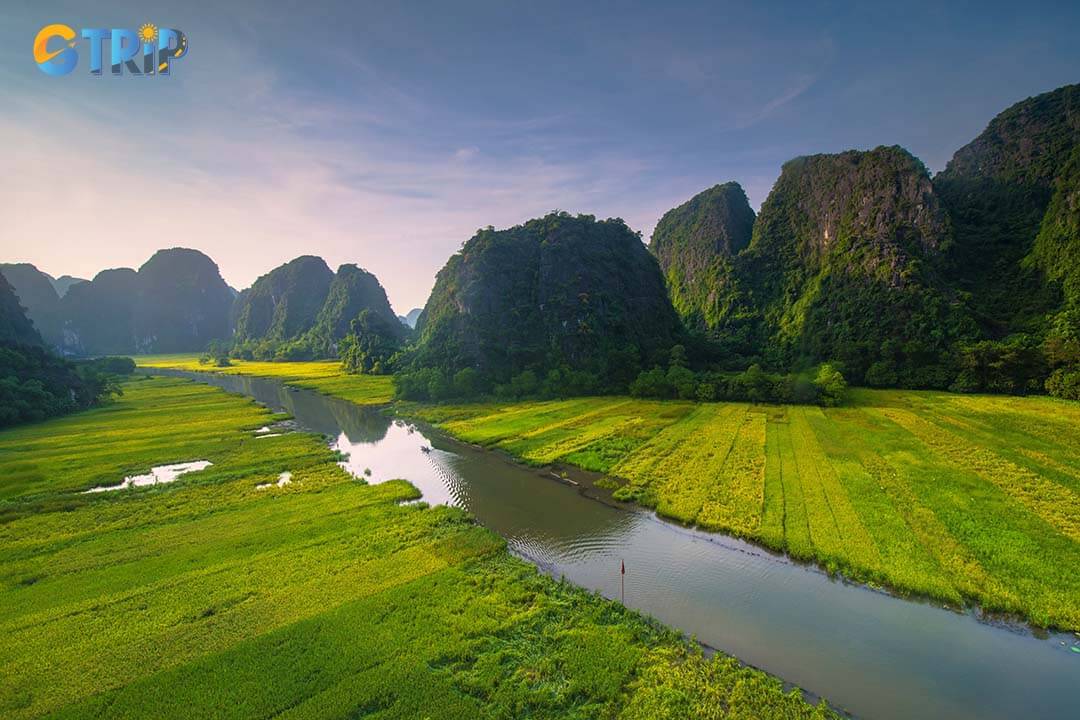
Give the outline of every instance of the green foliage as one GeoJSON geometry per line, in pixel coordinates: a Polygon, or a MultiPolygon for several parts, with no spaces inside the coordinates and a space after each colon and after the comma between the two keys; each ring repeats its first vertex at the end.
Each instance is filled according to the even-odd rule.
{"type": "Polygon", "coordinates": [[[340,342],[339,351],[343,366],[347,372],[369,374],[387,374],[392,371],[392,359],[400,351],[403,333],[401,323],[393,316],[387,317],[370,308],[364,308],[351,323],[349,334],[340,342]]]}
{"type": "MultiPolygon", "coordinates": [[[[324,303],[315,319],[314,324],[304,337],[313,357],[332,357],[338,352],[340,341],[354,332],[355,320],[365,312],[378,316],[378,331],[387,341],[400,346],[409,334],[407,329],[394,314],[382,286],[374,275],[352,264],[340,265],[331,283],[324,303]]],[[[377,321],[370,319],[364,321],[365,325],[375,326],[377,321]]]]}
{"type": "Polygon", "coordinates": [[[384,291],[376,277],[352,264],[341,265],[335,275],[321,257],[301,256],[263,275],[237,298],[233,311],[235,330],[232,354],[240,359],[266,361],[295,361],[339,357],[343,347],[351,354],[345,365],[353,372],[371,372],[377,363],[381,372],[387,372],[386,363],[409,333],[392,312],[384,291]],[[362,327],[369,328],[373,336],[365,340],[356,335],[356,322],[365,311],[374,316],[362,320],[362,327]],[[385,355],[381,347],[392,343],[396,349],[385,355]]]}
{"type": "Polygon", "coordinates": [[[700,402],[731,401],[835,405],[842,404],[847,390],[846,380],[836,367],[830,364],[821,365],[812,381],[805,373],[784,375],[767,373],[759,364],[754,364],[740,374],[711,371],[696,373],[685,367],[681,346],[675,346],[667,371],[657,365],[650,370],[640,373],[629,388],[629,395],[638,398],[696,400],[700,402]]]}
{"type": "MultiPolygon", "coordinates": [[[[798,158],[787,163],[753,226],[753,236],[744,248],[723,241],[731,233],[714,226],[698,239],[695,254],[674,253],[665,244],[670,237],[696,237],[701,226],[683,207],[672,211],[652,247],[662,257],[674,298],[686,292],[687,278],[694,277],[702,322],[721,349],[728,367],[745,368],[756,362],[773,369],[805,368],[833,358],[841,362],[853,379],[861,383],[870,367],[885,360],[893,363],[896,381],[922,382],[917,370],[947,358],[951,341],[970,336],[975,328],[941,277],[943,255],[952,238],[949,221],[923,164],[899,147],[880,147],[875,150],[798,158]],[[890,340],[902,336],[906,345],[884,358],[890,340]]],[[[875,368],[876,381],[889,376],[875,368]]]]}
{"type": "Polygon", "coordinates": [[[1050,395],[1068,400],[1080,400],[1080,367],[1075,368],[1060,368],[1054,371],[1046,381],[1045,388],[1050,395]]]}
{"type": "Polygon", "coordinates": [[[77,361],[77,365],[81,370],[90,369],[96,372],[117,376],[128,376],[133,374],[136,367],[136,363],[132,358],[124,356],[106,356],[88,360],[77,361]]]}
{"type": "Polygon", "coordinates": [[[729,294],[724,287],[728,280],[729,259],[744,249],[750,242],[755,217],[742,188],[737,183],[731,182],[705,190],[682,205],[665,213],[656,226],[649,244],[650,249],[656,256],[665,275],[673,305],[689,326],[695,328],[715,328],[729,308],[724,303],[729,294]]]}
{"type": "Polygon", "coordinates": [[[55,356],[40,345],[22,345],[0,342],[0,426],[37,421],[92,406],[117,391],[110,374],[92,365],[80,366],[55,356]]]}
{"type": "Polygon", "coordinates": [[[41,345],[43,340],[28,317],[13,288],[5,278],[5,274],[0,274],[0,342],[21,345],[41,345]]]}
{"type": "Polygon", "coordinates": [[[206,353],[199,358],[200,364],[210,364],[216,367],[227,367],[232,364],[229,355],[229,350],[226,345],[214,339],[209,345],[206,353]]]}
{"type": "Polygon", "coordinates": [[[1042,393],[1049,370],[1042,344],[1038,338],[1028,335],[1014,335],[1000,341],[985,340],[980,342],[958,345],[956,352],[956,366],[960,370],[951,389],[958,392],[990,392],[1014,394],[1042,393]]]}
{"type": "Polygon", "coordinates": [[[827,406],[834,407],[842,404],[846,396],[848,386],[844,377],[834,365],[826,363],[819,368],[813,384],[818,388],[822,404],[827,406]]]}
{"type": "Polygon", "coordinates": [[[334,275],[323,259],[315,256],[301,256],[261,276],[237,298],[233,309],[235,342],[238,347],[254,342],[252,351],[256,359],[266,360],[266,347],[258,341],[269,341],[266,345],[294,339],[310,329],[327,297],[334,275]]]}
{"type": "MultiPolygon", "coordinates": [[[[25,314],[48,344],[53,345],[60,343],[62,322],[60,314],[60,299],[54,287],[50,276],[38,270],[34,265],[26,263],[0,263],[0,277],[5,278],[6,282],[18,298],[18,302],[25,310],[25,314]]],[[[0,338],[5,333],[0,330],[0,338]]]]}
{"type": "Polygon", "coordinates": [[[987,338],[996,340],[1015,334],[1041,335],[1047,331],[1052,315],[1067,305],[1066,292],[1076,298],[1074,269],[1080,260],[1075,199],[1080,177],[1080,85],[1071,85],[1022,101],[999,114],[979,136],[956,153],[946,168],[934,181],[952,217],[957,239],[949,255],[948,279],[970,297],[969,306],[987,338]]]}
{"type": "Polygon", "coordinates": [[[591,385],[589,391],[624,390],[645,364],[677,342],[683,330],[667,298],[660,270],[637,236],[619,219],[599,221],[590,216],[555,213],[506,230],[482,229],[442,269],[418,327],[418,344],[407,357],[410,369],[434,368],[450,376],[466,366],[478,370],[486,387],[504,386],[504,392],[515,394],[523,389],[513,381],[527,371],[537,378],[535,392],[562,394],[566,391],[553,386],[560,380],[577,385],[591,385]]]}
{"type": "Polygon", "coordinates": [[[12,289],[4,277],[0,274],[0,427],[44,419],[92,406],[117,391],[113,375],[119,373],[130,373],[134,366],[128,358],[108,358],[78,365],[57,357],[43,346],[41,337],[27,318],[12,289]]]}

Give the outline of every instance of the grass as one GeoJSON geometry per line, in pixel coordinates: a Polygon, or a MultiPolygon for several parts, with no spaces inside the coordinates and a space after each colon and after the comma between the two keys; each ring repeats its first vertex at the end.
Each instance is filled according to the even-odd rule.
{"type": "Polygon", "coordinates": [[[622,484],[615,496],[653,507],[662,517],[744,537],[854,579],[956,604],[978,603],[984,609],[1023,616],[1034,624],[1080,631],[1080,405],[1046,398],[962,396],[943,393],[859,390],[849,406],[835,409],[639,401],[622,398],[595,398],[545,402],[402,408],[469,442],[503,449],[530,463],[566,462],[609,474],[622,484]]]}
{"type": "Polygon", "coordinates": [[[141,378],[126,383],[123,397],[101,408],[0,433],[0,716],[7,718],[57,717],[254,718],[661,718],[708,717],[833,718],[825,705],[812,707],[774,678],[721,655],[709,660],[675,633],[600,597],[550,579],[508,554],[502,539],[477,525],[460,509],[400,504],[419,495],[403,480],[371,486],[344,473],[321,438],[299,432],[255,440],[252,430],[273,419],[269,412],[241,397],[179,378],[141,378]],[[89,495],[78,492],[160,464],[203,459],[214,464],[171,484],[89,495]],[[256,489],[286,470],[293,474],[290,486],[256,489]]]}
{"type": "Polygon", "coordinates": [[[134,356],[139,367],[177,369],[190,371],[270,377],[289,385],[311,389],[324,394],[340,397],[360,405],[380,405],[389,403],[393,398],[393,384],[390,376],[344,374],[339,360],[300,362],[274,362],[233,360],[231,365],[223,367],[200,363],[198,354],[134,356]]]}

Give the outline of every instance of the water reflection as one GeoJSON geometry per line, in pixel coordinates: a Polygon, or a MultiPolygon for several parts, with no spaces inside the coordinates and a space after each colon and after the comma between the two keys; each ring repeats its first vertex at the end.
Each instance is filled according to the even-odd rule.
{"type": "Polygon", "coordinates": [[[273,381],[235,376],[199,376],[200,380],[250,395],[270,408],[288,410],[301,426],[327,435],[348,458],[343,464],[353,473],[375,483],[401,477],[417,485],[427,502],[462,506],[486,526],[506,538],[511,548],[551,573],[618,599],[620,561],[626,560],[626,603],[701,640],[829,699],[839,707],[865,718],[967,718],[1076,717],[1080,674],[1080,656],[1068,650],[1076,640],[1070,635],[1052,635],[1049,640],[983,623],[927,604],[907,601],[829,580],[828,576],[733,539],[699,533],[664,523],[645,513],[631,513],[585,498],[580,488],[564,485],[537,471],[509,463],[499,454],[480,451],[366,408],[310,392],[285,389],[273,381]]]}

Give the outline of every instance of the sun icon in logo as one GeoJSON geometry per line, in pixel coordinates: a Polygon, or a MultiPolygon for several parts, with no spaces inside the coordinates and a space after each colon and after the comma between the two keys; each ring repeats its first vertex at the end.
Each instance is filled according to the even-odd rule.
{"type": "Polygon", "coordinates": [[[141,42],[145,44],[151,44],[157,41],[158,37],[158,27],[150,23],[142,24],[138,31],[138,37],[141,42]]]}

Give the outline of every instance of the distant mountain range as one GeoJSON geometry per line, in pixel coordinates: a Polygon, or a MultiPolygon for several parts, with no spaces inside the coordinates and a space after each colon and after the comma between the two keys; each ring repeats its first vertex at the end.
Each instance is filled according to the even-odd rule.
{"type": "Polygon", "coordinates": [[[635,373],[665,362],[674,343],[690,347],[692,362],[733,370],[756,363],[783,372],[835,361],[850,381],[872,385],[1026,392],[1052,387],[1080,396],[1080,85],[1071,85],[1018,103],[1000,114],[935,176],[912,154],[897,146],[795,158],[787,163],[757,216],[737,182],[713,186],[663,215],[647,247],[622,221],[556,213],[504,230],[480,230],[440,270],[426,307],[395,317],[376,277],[352,264],[333,272],[320,257],[302,256],[267,273],[238,295],[226,286],[212,260],[193,249],[161,250],[138,270],[105,270],[90,281],[50,277],[25,264],[0,267],[46,341],[70,354],[194,351],[220,339],[242,356],[280,359],[333,356],[348,335],[351,366],[432,368],[441,373],[423,381],[436,387],[458,373],[480,373],[491,387],[530,372],[522,384],[546,379],[590,391],[624,389],[635,373]],[[378,334],[365,342],[356,332],[378,334]]]}
{"type": "Polygon", "coordinates": [[[341,265],[335,274],[320,257],[301,256],[258,278],[252,286],[239,294],[233,306],[234,328],[234,353],[264,359],[295,359],[336,356],[338,343],[350,332],[351,322],[366,310],[383,318],[399,340],[404,340],[409,331],[393,313],[384,290],[374,275],[352,264],[341,265]]]}
{"type": "Polygon", "coordinates": [[[334,357],[338,342],[348,333],[350,320],[368,308],[394,321],[403,339],[408,330],[398,322],[376,277],[354,265],[343,265],[335,275],[319,257],[303,256],[272,271],[238,294],[226,285],[213,261],[198,250],[175,248],[156,252],[138,271],[126,268],[104,270],[88,282],[67,276],[56,280],[29,264],[3,264],[0,268],[47,345],[72,356],[203,351],[212,340],[234,345],[237,351],[253,357],[334,357]]]}
{"type": "Polygon", "coordinates": [[[399,315],[398,318],[402,323],[415,330],[419,317],[424,309],[421,308],[414,308],[403,316],[399,315]]]}

